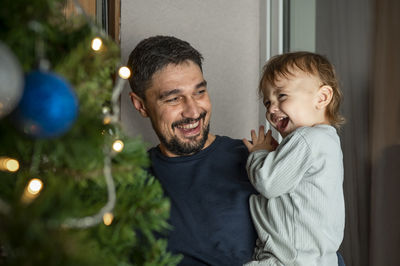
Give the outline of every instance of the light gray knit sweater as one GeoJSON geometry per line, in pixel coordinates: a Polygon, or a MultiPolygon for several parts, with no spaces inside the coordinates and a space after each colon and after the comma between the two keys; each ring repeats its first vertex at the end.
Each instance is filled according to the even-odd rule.
{"type": "Polygon", "coordinates": [[[303,127],[296,130],[286,137],[274,152],[262,150],[251,153],[247,162],[247,169],[250,181],[261,195],[251,195],[250,200],[250,206],[252,218],[259,237],[255,251],[255,260],[246,265],[297,265],[312,266],[339,265],[336,253],[343,239],[345,213],[343,191],[343,161],[339,138],[334,127],[327,125],[319,125],[312,127],[303,127]]]}

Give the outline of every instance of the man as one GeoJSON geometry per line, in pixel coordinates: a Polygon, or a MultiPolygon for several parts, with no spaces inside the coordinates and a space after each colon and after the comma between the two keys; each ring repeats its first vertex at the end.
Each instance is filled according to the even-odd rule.
{"type": "Polygon", "coordinates": [[[180,265],[241,265],[251,259],[256,239],[256,235],[249,212],[248,197],[255,192],[248,180],[245,170],[245,164],[248,153],[241,140],[236,140],[226,137],[213,135],[209,132],[211,112],[211,104],[207,89],[207,83],[202,74],[202,55],[186,42],[173,37],[155,36],[141,41],[130,55],[128,64],[132,71],[132,75],[129,81],[132,91],[130,95],[134,107],[144,117],[150,118],[152,126],[160,141],[159,145],[149,150],[152,174],[160,181],[166,195],[171,199],[171,210],[170,223],[173,228],[167,237],[169,251],[185,255],[180,265]]]}

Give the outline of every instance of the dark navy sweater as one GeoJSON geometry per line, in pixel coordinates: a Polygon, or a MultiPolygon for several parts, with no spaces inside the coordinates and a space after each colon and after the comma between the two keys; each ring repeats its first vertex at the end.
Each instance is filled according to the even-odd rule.
{"type": "Polygon", "coordinates": [[[151,172],[161,183],[166,195],[171,201],[171,214],[169,222],[173,228],[167,236],[168,242],[168,250],[175,254],[183,254],[184,258],[179,265],[188,265],[192,266],[199,265],[241,265],[250,260],[255,246],[256,235],[250,215],[248,199],[255,191],[248,180],[245,165],[248,155],[247,150],[242,141],[220,136],[216,136],[215,140],[210,146],[194,155],[170,158],[163,155],[158,147],[148,150],[152,164],[151,172]]]}

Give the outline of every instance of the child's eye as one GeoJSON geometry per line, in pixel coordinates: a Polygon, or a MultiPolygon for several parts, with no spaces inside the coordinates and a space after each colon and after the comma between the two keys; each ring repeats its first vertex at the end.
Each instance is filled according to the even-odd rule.
{"type": "Polygon", "coordinates": [[[270,105],[270,101],[265,101],[264,104],[267,109],[270,105]]]}

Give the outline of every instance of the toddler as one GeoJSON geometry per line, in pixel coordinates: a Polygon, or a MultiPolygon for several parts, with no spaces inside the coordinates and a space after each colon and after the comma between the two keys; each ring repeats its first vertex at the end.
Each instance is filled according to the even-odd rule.
{"type": "Polygon", "coordinates": [[[314,266],[338,265],[337,251],[343,239],[345,216],[343,190],[343,161],[340,141],[337,130],[344,120],[339,113],[339,106],[342,97],[333,67],[325,57],[311,52],[294,52],[276,56],[270,59],[264,67],[259,87],[259,91],[266,109],[266,117],[270,124],[279,132],[283,139],[279,145],[271,136],[271,130],[264,134],[264,126],[260,127],[258,134],[252,129],[251,134],[251,142],[245,139],[243,141],[250,153],[246,165],[249,178],[254,187],[260,194],[251,196],[249,201],[252,218],[258,235],[253,261],[245,265],[295,265],[314,266]]]}

